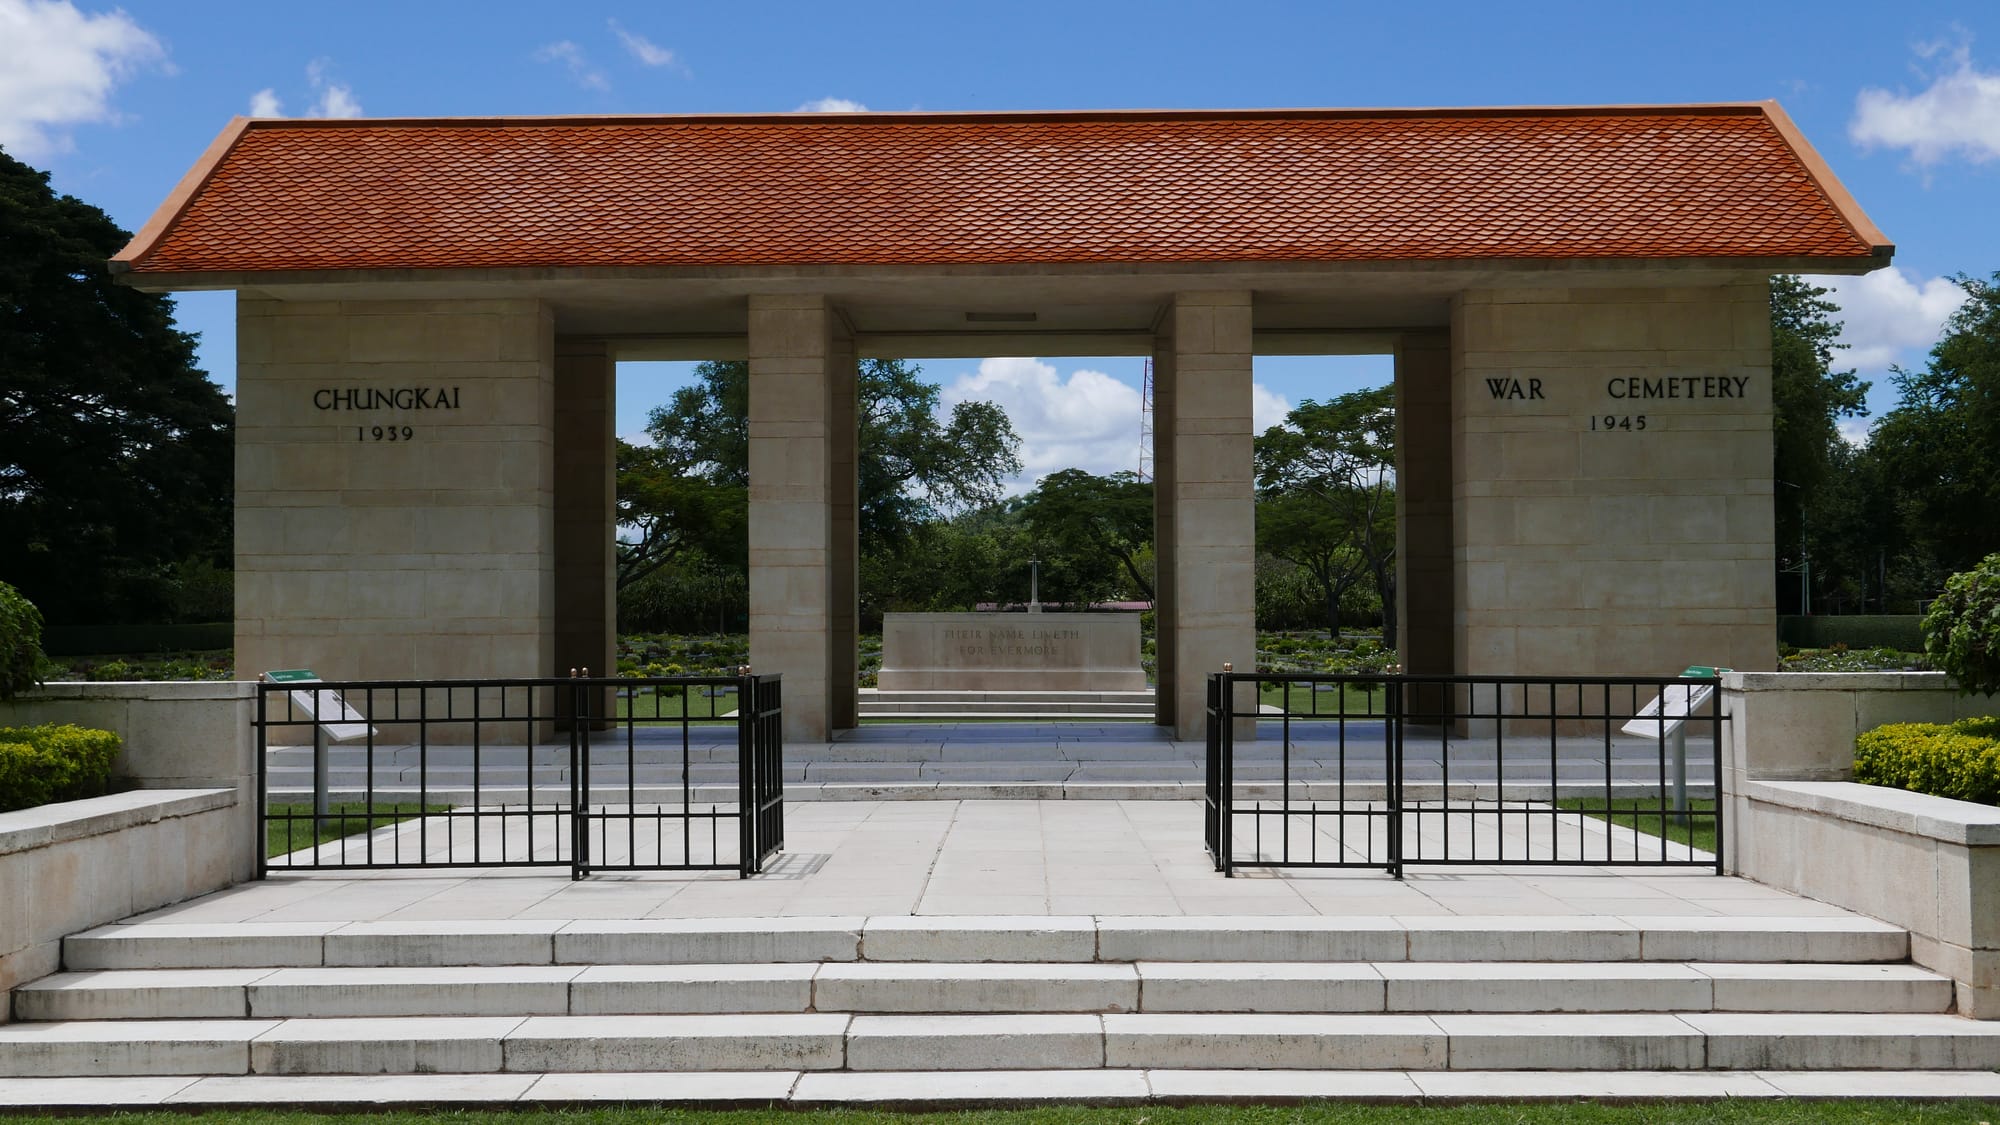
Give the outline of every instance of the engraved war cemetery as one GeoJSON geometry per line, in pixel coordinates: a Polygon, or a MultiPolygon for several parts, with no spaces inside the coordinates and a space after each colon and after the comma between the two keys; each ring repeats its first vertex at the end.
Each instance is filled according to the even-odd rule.
{"type": "Polygon", "coordinates": [[[0,387],[0,1083],[0,1107],[656,1103],[775,1106],[1374,1100],[2000,1097],[2000,473],[2000,282],[1959,275],[1957,312],[1865,445],[1840,437],[1863,392],[1834,347],[1841,311],[1817,282],[1891,270],[1896,246],[1777,101],[1507,108],[696,114],[547,117],[235,117],[132,233],[7,155],[5,207],[54,233],[19,274],[0,387]],[[1020,418],[980,395],[944,395],[929,366],[996,356],[1106,357],[1143,371],[1112,470],[1024,462],[1020,418]],[[202,376],[165,294],[234,294],[233,400],[202,376]],[[1378,356],[1385,378],[1261,411],[1256,366],[1378,356]],[[631,377],[632,365],[670,362],[689,374],[668,392],[631,377]],[[646,433],[619,433],[618,408],[645,394],[646,433]]]}

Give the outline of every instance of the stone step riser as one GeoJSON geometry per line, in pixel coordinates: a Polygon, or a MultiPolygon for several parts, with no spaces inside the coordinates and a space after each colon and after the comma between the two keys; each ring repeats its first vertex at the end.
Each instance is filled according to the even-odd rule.
{"type": "Polygon", "coordinates": [[[855,965],[700,966],[681,971],[635,967],[393,971],[353,970],[216,970],[68,974],[33,983],[14,992],[13,1016],[22,1021],[242,1018],[668,1014],[776,1012],[915,1013],[1200,1012],[1222,1013],[1659,1012],[1944,1012],[1953,1004],[1951,982],[1903,965],[1801,970],[1792,967],[1659,965],[1623,971],[1532,966],[1475,966],[1360,965],[1227,967],[1159,965],[1012,966],[944,972],[871,963],[855,965]]]}
{"type": "Polygon", "coordinates": [[[1691,918],[1616,920],[1348,919],[1144,918],[947,919],[890,917],[870,919],[761,919],[728,923],[553,921],[545,923],[489,923],[440,931],[408,923],[298,923],[110,926],[64,939],[64,964],[71,969],[246,968],[353,966],[615,965],[849,962],[1346,962],[1815,962],[1845,964],[1903,962],[1910,952],[1907,932],[1861,919],[1752,919],[1731,928],[1722,920],[1691,918]]]}
{"type": "Polygon", "coordinates": [[[2000,1027],[1945,1016],[1877,1015],[1854,1017],[1719,1014],[1560,1016],[1275,1016],[1169,1015],[901,1016],[791,1015],[175,1021],[133,1024],[25,1024],[0,1027],[0,1076],[195,1074],[296,1074],[816,1070],[893,1071],[1112,1069],[1508,1070],[1869,1069],[1989,1070],[2000,1067],[2000,1027]]]}

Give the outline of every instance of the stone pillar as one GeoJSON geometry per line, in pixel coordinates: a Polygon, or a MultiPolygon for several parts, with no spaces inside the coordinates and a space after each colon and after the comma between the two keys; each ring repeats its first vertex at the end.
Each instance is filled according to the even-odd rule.
{"type": "Polygon", "coordinates": [[[858,428],[857,369],[853,337],[843,331],[833,335],[828,366],[830,384],[829,469],[831,544],[830,549],[829,676],[829,726],[836,731],[858,727],[859,627],[858,602],[858,428]]]}
{"type": "Polygon", "coordinates": [[[832,599],[831,422],[832,412],[833,318],[824,296],[758,296],[749,301],[749,568],[751,665],[759,672],[784,674],[784,730],[788,741],[819,742],[828,738],[832,599]]]}
{"type": "MultiPolygon", "coordinates": [[[[1452,495],[1453,479],[1451,455],[1452,413],[1451,355],[1447,333],[1405,333],[1395,350],[1397,519],[1396,604],[1399,629],[1399,656],[1407,672],[1414,674],[1450,675],[1454,670],[1452,495]]],[[[1441,695],[1411,700],[1418,713],[1435,712],[1444,701],[1441,695]]]]}
{"type": "MultiPolygon", "coordinates": [[[[1166,458],[1155,452],[1156,496],[1166,496],[1157,509],[1161,572],[1171,571],[1170,602],[1160,615],[1162,666],[1171,650],[1173,725],[1178,739],[1203,737],[1207,676],[1228,663],[1245,672],[1255,668],[1254,587],[1254,474],[1252,450],[1252,297],[1248,291],[1177,294],[1165,330],[1171,341],[1171,363],[1155,370],[1155,434],[1168,433],[1166,458]]],[[[1254,720],[1243,720],[1235,733],[1238,739],[1255,738],[1254,720]]],[[[1247,691],[1237,700],[1238,710],[1254,709],[1255,694],[1247,691]]]]}
{"type": "MultiPolygon", "coordinates": [[[[614,429],[615,363],[603,340],[558,338],[555,355],[555,672],[586,668],[598,676],[614,675],[616,640],[616,534],[614,429]]],[[[596,706],[600,715],[609,715],[613,697],[607,690],[596,706]]]]}
{"type": "Polygon", "coordinates": [[[246,678],[268,669],[310,667],[328,678],[544,677],[554,671],[554,329],[548,308],[536,300],[284,302],[243,297],[238,300],[238,345],[235,574],[237,668],[246,678]]]}
{"type": "Polygon", "coordinates": [[[1768,671],[1776,661],[1769,320],[1766,284],[1760,279],[1736,285],[1653,289],[1469,290],[1454,301],[1451,343],[1456,667],[1469,674],[1672,674],[1691,663],[1768,671]]]}

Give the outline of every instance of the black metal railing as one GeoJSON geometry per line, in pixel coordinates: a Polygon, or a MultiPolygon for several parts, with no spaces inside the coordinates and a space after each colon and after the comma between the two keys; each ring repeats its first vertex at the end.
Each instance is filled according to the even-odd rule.
{"type": "Polygon", "coordinates": [[[1222,672],[1208,678],[1205,844],[1219,872],[1242,867],[1377,868],[1399,876],[1407,866],[1456,864],[1723,867],[1721,802],[1717,798],[1726,718],[1714,697],[1717,677],[1494,677],[1385,674],[1337,676],[1222,672]]]}
{"type": "Polygon", "coordinates": [[[257,721],[264,835],[259,875],[273,870],[565,866],[574,878],[615,870],[732,870],[747,878],[785,843],[781,679],[747,672],[739,676],[405,681],[282,682],[260,684],[257,721]]]}

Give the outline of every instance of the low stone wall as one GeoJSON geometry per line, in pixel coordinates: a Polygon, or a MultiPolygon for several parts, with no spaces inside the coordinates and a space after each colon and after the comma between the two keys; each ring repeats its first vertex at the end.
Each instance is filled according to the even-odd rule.
{"type": "MultiPolygon", "coordinates": [[[[0,814],[0,886],[6,889],[0,909],[0,999],[15,986],[59,970],[64,936],[232,885],[245,877],[245,842],[240,838],[238,795],[232,788],[139,790],[0,814]]],[[[0,1002],[0,1023],[8,1019],[8,1005],[0,1002]]]]}
{"type": "Polygon", "coordinates": [[[60,937],[142,911],[215,891],[254,877],[260,848],[254,715],[256,685],[244,682],[50,684],[0,706],[0,727],[62,722],[115,731],[124,742],[113,774],[130,792],[0,814],[0,993],[58,968],[60,937]]]}
{"type": "Polygon", "coordinates": [[[1888,722],[1944,722],[2000,710],[2000,700],[1961,696],[1941,673],[1728,673],[1723,678],[1723,701],[1730,718],[1722,781],[1726,800],[1724,856],[1728,871],[1890,922],[1911,931],[1913,961],[1954,978],[1960,1012],[1981,1019],[2000,1019],[2000,808],[1851,782],[1855,735],[1888,722]]]}

